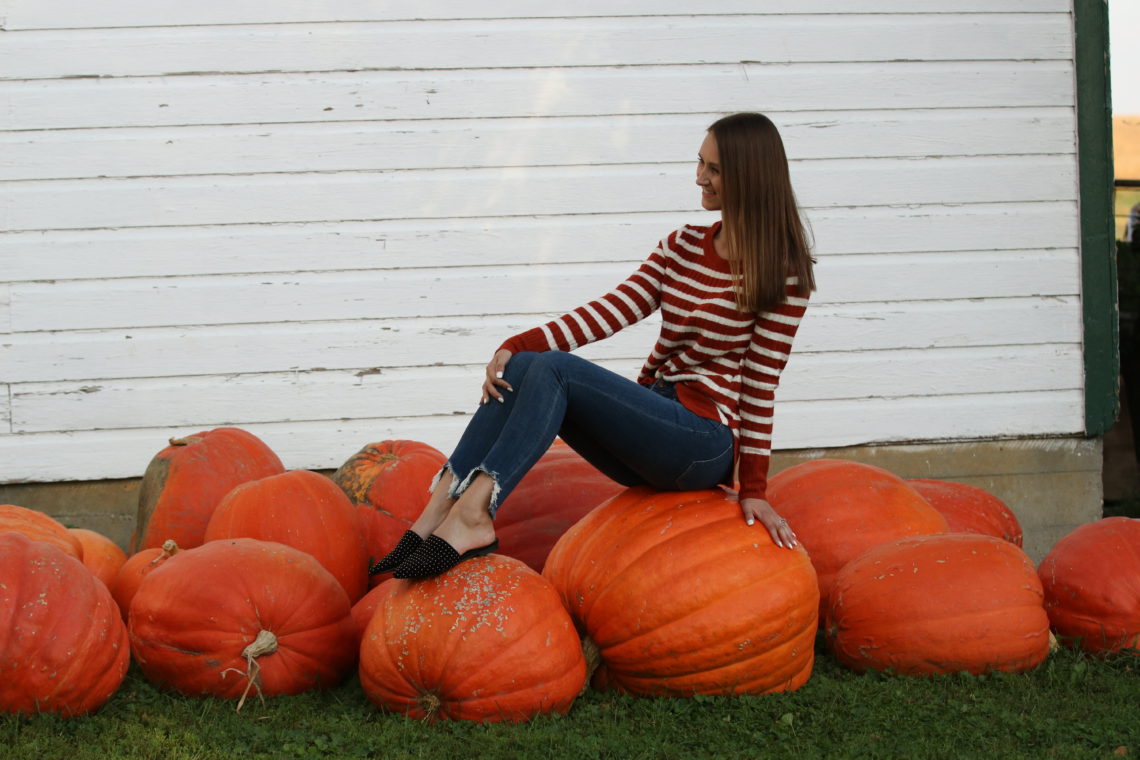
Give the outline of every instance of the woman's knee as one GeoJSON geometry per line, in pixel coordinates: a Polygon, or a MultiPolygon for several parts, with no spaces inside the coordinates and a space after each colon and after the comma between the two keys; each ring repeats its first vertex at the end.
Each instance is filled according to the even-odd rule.
{"type": "Polygon", "coordinates": [[[513,386],[520,384],[530,368],[535,359],[541,355],[534,352],[521,352],[511,356],[504,370],[504,379],[513,386]]]}

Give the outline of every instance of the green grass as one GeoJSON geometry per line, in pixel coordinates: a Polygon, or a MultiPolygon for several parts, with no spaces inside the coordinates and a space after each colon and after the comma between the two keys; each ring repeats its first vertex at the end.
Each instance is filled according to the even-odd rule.
{"type": "Polygon", "coordinates": [[[797,692],[759,697],[671,699],[634,698],[588,691],[566,716],[543,717],[521,725],[429,724],[379,712],[367,701],[355,679],[332,691],[250,702],[237,714],[234,702],[186,698],[153,689],[133,667],[123,687],[97,715],[80,718],[0,716],[0,758],[16,760],[111,760],[126,759],[213,760],[217,758],[365,758],[445,760],[449,758],[532,758],[536,760],[778,758],[1113,758],[1125,747],[1128,756],[1140,756],[1140,658],[1128,655],[1101,661],[1062,650],[1029,674],[961,675],[925,679],[852,674],[821,652],[810,682],[797,692]]]}

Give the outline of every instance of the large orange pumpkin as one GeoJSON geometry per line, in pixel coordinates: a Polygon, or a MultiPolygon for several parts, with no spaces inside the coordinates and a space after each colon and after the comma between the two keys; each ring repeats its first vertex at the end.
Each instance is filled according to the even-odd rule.
{"type": "Polygon", "coordinates": [[[1062,642],[1100,655],[1127,649],[1140,654],[1140,519],[1117,516],[1079,526],[1057,542],[1040,564],[1038,572],[1044,587],[1046,608],[1053,628],[1062,642]]]}
{"type": "Polygon", "coordinates": [[[624,487],[603,474],[560,439],[554,444],[522,479],[501,506],[496,515],[495,530],[502,554],[520,559],[537,572],[542,572],[548,554],[555,543],[567,529],[600,503],[622,491],[624,487]]]}
{"type": "Polygon", "coordinates": [[[284,472],[284,467],[275,453],[255,435],[237,428],[221,427],[182,438],[171,439],[169,445],[153,457],[144,475],[140,490],[136,527],[130,548],[132,553],[140,549],[161,547],[166,540],[173,540],[184,550],[200,545],[210,516],[224,496],[238,484],[284,472]]]}
{"type": "Polygon", "coordinates": [[[368,556],[357,512],[345,494],[328,478],[312,471],[296,470],[246,483],[237,487],[224,498],[211,518],[205,533],[206,542],[228,538],[246,537],[283,543],[311,554],[341,583],[352,602],[363,596],[368,587],[368,556]]]}
{"type": "Polygon", "coordinates": [[[121,567],[109,587],[113,598],[118,606],[124,621],[128,619],[130,605],[144,577],[177,553],[179,548],[174,541],[169,540],[160,548],[143,549],[128,557],[121,567]]]}
{"type": "Polygon", "coordinates": [[[258,692],[265,695],[294,694],[316,688],[336,686],[350,671],[357,657],[348,598],[339,583],[311,556],[285,545],[246,538],[211,541],[194,549],[181,551],[144,578],[132,603],[129,626],[131,649],[142,672],[153,683],[190,696],[209,695],[233,700],[258,692]]]}
{"type": "Polygon", "coordinates": [[[544,569],[579,628],[598,651],[602,662],[594,683],[641,695],[753,694],[796,689],[808,680],[812,669],[817,628],[818,582],[804,550],[778,548],[762,526],[746,526],[738,504],[721,491],[659,492],[641,487],[625,490],[580,519],[553,547],[544,569]]]}
{"type": "Polygon", "coordinates": [[[83,554],[82,545],[78,538],[70,533],[65,526],[42,512],[15,505],[0,505],[0,534],[7,532],[18,532],[33,540],[49,543],[69,555],[82,560],[83,554]]]}
{"type": "Polygon", "coordinates": [[[876,546],[845,565],[837,575],[827,606],[825,632],[829,647],[841,663],[855,670],[892,670],[905,675],[930,675],[967,671],[975,674],[992,671],[1020,672],[1037,666],[1048,656],[1050,637],[1041,588],[1033,562],[1014,544],[992,536],[958,533],[905,538],[876,546]]]}
{"type": "Polygon", "coordinates": [[[949,532],[964,532],[996,536],[1021,547],[1023,542],[1022,528],[1012,510],[1002,501],[984,489],[959,483],[934,479],[908,479],[908,483],[947,519],[949,532]]]}
{"type": "Polygon", "coordinates": [[[74,557],[45,542],[32,540],[18,532],[0,533],[0,712],[31,714],[45,711],[71,716],[91,712],[104,704],[122,683],[130,661],[126,631],[108,590],[74,557]]]}
{"type": "Polygon", "coordinates": [[[389,580],[373,590],[378,602],[362,639],[359,670],[361,683],[369,699],[383,709],[418,718],[488,722],[520,722],[542,713],[565,713],[585,683],[586,663],[574,627],[551,584],[518,560],[495,554],[466,561],[439,577],[421,581],[389,580]]]}
{"type": "Polygon", "coordinates": [[[947,521],[912,487],[901,478],[882,468],[847,460],[821,459],[801,463],[785,469],[769,480],[767,496],[774,509],[787,520],[808,553],[818,575],[820,594],[820,621],[822,625],[825,604],[836,574],[846,563],[871,547],[903,537],[948,532],[947,521]]]}
{"type": "Polygon", "coordinates": [[[409,440],[387,440],[367,445],[351,457],[332,475],[332,479],[346,494],[358,510],[370,560],[375,561],[387,554],[418,517],[429,500],[431,483],[446,461],[444,454],[428,444],[409,440]]]}
{"type": "Polygon", "coordinates": [[[82,548],[82,560],[84,565],[109,588],[113,583],[116,576],[127,558],[126,554],[116,543],[106,536],[93,530],[81,528],[71,528],[67,531],[81,542],[82,548]]]}

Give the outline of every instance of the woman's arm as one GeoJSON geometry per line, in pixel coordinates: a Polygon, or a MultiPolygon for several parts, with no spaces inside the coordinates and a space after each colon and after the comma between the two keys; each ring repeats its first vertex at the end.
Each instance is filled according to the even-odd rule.
{"type": "Polygon", "coordinates": [[[549,322],[508,339],[498,349],[512,352],[558,350],[569,351],[607,337],[646,318],[660,307],[662,285],[665,269],[664,241],[649,256],[634,273],[608,293],[549,322]]]}
{"type": "Polygon", "coordinates": [[[742,380],[738,411],[740,416],[739,453],[740,500],[746,519],[761,519],[778,545],[794,544],[794,536],[766,501],[767,477],[770,457],[774,398],[781,374],[788,360],[796,332],[807,306],[807,299],[799,295],[794,278],[790,278],[786,287],[787,300],[774,309],[759,315],[753,329],[753,335],[742,364],[741,372],[742,380]]]}

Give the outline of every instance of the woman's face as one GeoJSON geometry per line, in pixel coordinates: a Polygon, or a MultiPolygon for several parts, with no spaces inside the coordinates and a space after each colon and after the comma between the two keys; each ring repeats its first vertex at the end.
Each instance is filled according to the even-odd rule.
{"type": "Polygon", "coordinates": [[[721,192],[722,182],[720,161],[715,138],[710,130],[706,135],[699,151],[696,178],[696,183],[702,188],[701,204],[703,208],[710,211],[721,210],[721,192]]]}

